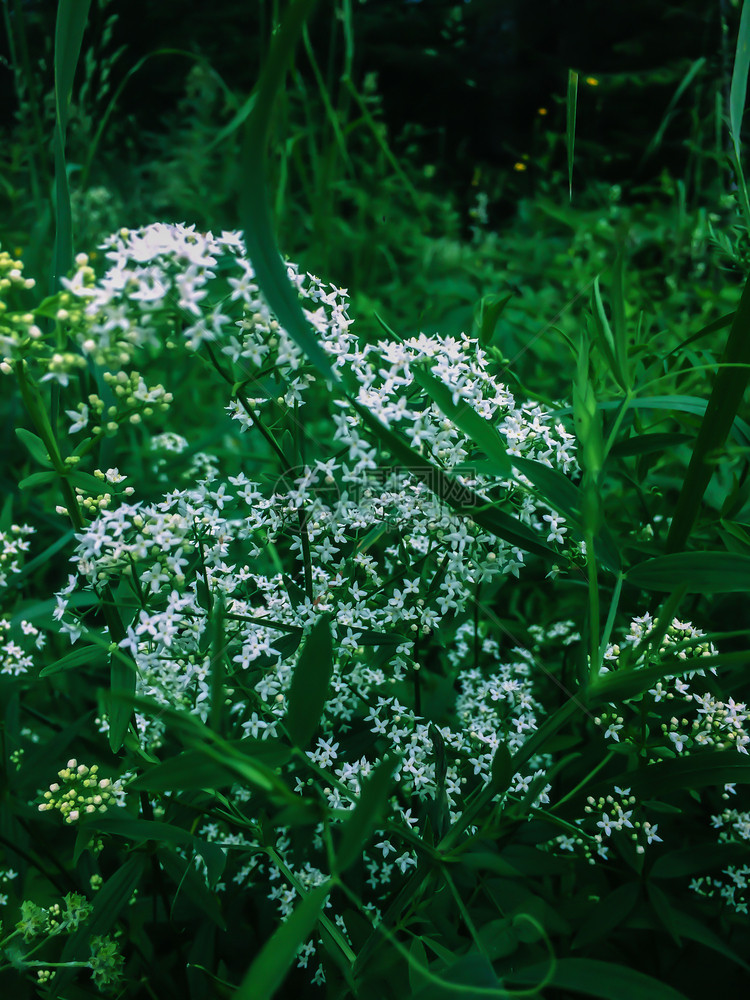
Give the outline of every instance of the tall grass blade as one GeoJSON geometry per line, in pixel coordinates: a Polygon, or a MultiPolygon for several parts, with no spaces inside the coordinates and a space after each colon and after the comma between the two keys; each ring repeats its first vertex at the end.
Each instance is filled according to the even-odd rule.
{"type": "Polygon", "coordinates": [[[744,173],[741,162],[741,130],[746,98],[748,75],[750,68],[750,0],[744,0],[740,22],[730,91],[729,108],[729,123],[734,155],[734,165],[737,177],[740,198],[746,225],[750,233],[750,205],[744,173]]]}
{"type": "Polygon", "coordinates": [[[57,287],[60,279],[72,268],[73,252],[72,217],[65,151],[67,127],[73,83],[90,6],[90,0],[60,0],[57,15],[55,35],[54,67],[55,83],[55,111],[56,119],[54,141],[55,183],[55,213],[56,221],[52,283],[53,289],[57,287]]]}
{"type": "Polygon", "coordinates": [[[295,668],[287,698],[288,704],[285,725],[292,741],[303,750],[308,746],[318,727],[328,695],[333,668],[333,649],[329,615],[323,615],[316,622],[304,645],[295,668]]]}
{"type": "MultiPolygon", "coordinates": [[[[737,415],[750,375],[750,368],[720,368],[707,405],[684,482],[678,500],[667,541],[667,551],[673,553],[684,548],[699,513],[702,500],[714,470],[712,458],[724,445],[737,415]]],[[[750,365],[750,279],[747,280],[730,330],[725,350],[721,359],[722,363],[750,365]]]]}
{"type": "Polygon", "coordinates": [[[252,964],[241,985],[234,995],[233,1000],[271,1000],[280,988],[296,956],[298,948],[308,938],[321,914],[331,887],[329,882],[316,887],[303,898],[286,921],[276,931],[267,942],[252,964]]]}
{"type": "Polygon", "coordinates": [[[750,556],[723,552],[684,552],[650,559],[633,567],[625,576],[629,583],[647,590],[667,592],[672,591],[677,583],[686,588],[685,593],[741,593],[750,589],[750,556]]]}
{"type": "Polygon", "coordinates": [[[297,0],[291,6],[274,40],[257,88],[257,98],[246,123],[242,154],[243,182],[240,197],[240,218],[248,255],[253,265],[258,283],[277,318],[321,374],[335,382],[339,381],[303,312],[274,238],[265,162],[274,102],[283,85],[287,67],[306,21],[316,0],[297,0]]]}
{"type": "Polygon", "coordinates": [[[572,185],[574,154],[578,83],[578,73],[569,69],[566,107],[567,111],[566,137],[567,143],[568,178],[569,186],[569,200],[572,201],[572,185]]]}

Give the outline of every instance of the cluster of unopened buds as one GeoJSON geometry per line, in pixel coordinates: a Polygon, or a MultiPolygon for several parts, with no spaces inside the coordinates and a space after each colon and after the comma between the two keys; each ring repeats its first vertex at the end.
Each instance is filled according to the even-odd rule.
{"type": "Polygon", "coordinates": [[[110,778],[98,778],[98,765],[86,766],[73,759],[57,774],[61,782],[54,782],[44,794],[45,801],[39,805],[39,811],[59,810],[66,823],[70,824],[79,820],[82,816],[96,812],[104,812],[117,802],[117,795],[110,778]]]}

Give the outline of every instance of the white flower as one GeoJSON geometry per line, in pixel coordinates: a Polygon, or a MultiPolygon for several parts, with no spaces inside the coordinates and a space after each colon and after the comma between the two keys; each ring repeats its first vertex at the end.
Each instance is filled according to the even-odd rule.
{"type": "Polygon", "coordinates": [[[89,408],[87,404],[80,403],[78,410],[66,410],[65,414],[70,418],[71,422],[69,429],[69,434],[74,434],[87,427],[89,419],[89,408]]]}

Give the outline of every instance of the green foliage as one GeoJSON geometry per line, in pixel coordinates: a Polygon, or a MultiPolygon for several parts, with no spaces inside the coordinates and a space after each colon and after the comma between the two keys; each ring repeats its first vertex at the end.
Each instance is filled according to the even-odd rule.
{"type": "MultiPolygon", "coordinates": [[[[3,150],[0,344],[4,441],[0,522],[0,732],[4,757],[0,821],[0,989],[14,996],[309,997],[369,999],[526,996],[696,998],[746,984],[750,817],[747,590],[750,585],[750,457],[747,197],[742,166],[742,130],[748,67],[748,3],[737,9],[733,73],[704,56],[625,76],[570,69],[512,165],[478,164],[467,196],[417,125],[396,133],[360,47],[359,26],[386,13],[338,0],[335,17],[305,0],[261,5],[265,59],[251,91],[224,80],[203,53],[164,48],[135,59],[113,47],[114,16],[100,3],[61,3],[44,74],[33,74],[22,4],[4,5],[19,104],[3,150]],[[682,169],[666,164],[643,183],[604,168],[623,154],[591,136],[591,115],[627,88],[638,101],[654,81],[667,90],[642,162],[654,164],[681,127],[689,137],[682,169]],[[184,98],[139,161],[120,104],[145,67],[173,57],[189,62],[184,98]],[[512,199],[514,216],[499,227],[492,211],[512,199]]],[[[449,8],[443,39],[457,51],[467,44],[463,7],[449,8]]]]}

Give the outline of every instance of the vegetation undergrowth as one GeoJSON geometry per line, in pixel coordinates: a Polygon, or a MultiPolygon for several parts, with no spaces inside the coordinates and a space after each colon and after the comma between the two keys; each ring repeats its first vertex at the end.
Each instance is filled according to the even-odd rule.
{"type": "MultiPolygon", "coordinates": [[[[492,185],[477,189],[467,221],[457,200],[420,190],[432,171],[398,156],[382,120],[374,79],[355,84],[353,5],[342,0],[331,33],[342,32],[343,63],[320,68],[307,27],[313,3],[293,0],[275,32],[256,89],[241,98],[197,58],[185,100],[147,175],[167,174],[140,206],[161,219],[114,220],[133,193],[95,199],[70,166],[76,70],[104,80],[125,54],[85,48],[87,4],[59,3],[48,127],[31,112],[26,57],[18,59],[28,205],[39,208],[35,232],[21,210],[0,253],[5,498],[0,515],[2,806],[0,817],[0,985],[15,997],[274,997],[386,998],[507,997],[698,998],[748,981],[750,713],[746,705],[750,571],[748,208],[739,144],[749,61],[750,6],[742,4],[724,141],[694,146],[685,178],[662,177],[639,193],[593,181],[580,208],[575,201],[580,77],[573,70],[539,161],[547,175],[520,199],[514,228],[494,232],[488,210],[492,185]],[[211,122],[220,94],[229,118],[217,132],[211,122]],[[193,200],[194,219],[168,217],[193,200]],[[372,235],[387,206],[392,221],[372,235]]],[[[88,124],[100,146],[116,110],[117,88],[88,124]]],[[[675,92],[682,100],[708,68],[695,64],[675,92]]],[[[9,30],[23,51],[19,4],[9,30]]]]}

